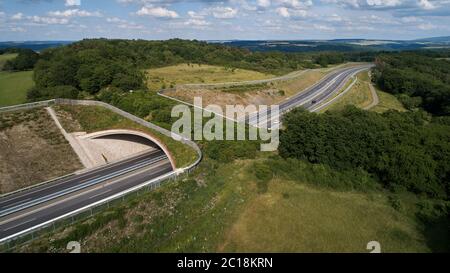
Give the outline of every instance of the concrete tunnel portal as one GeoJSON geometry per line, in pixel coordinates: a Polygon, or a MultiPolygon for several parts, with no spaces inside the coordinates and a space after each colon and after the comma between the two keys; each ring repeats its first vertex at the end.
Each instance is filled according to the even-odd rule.
{"type": "Polygon", "coordinates": [[[152,149],[161,150],[166,154],[171,163],[173,169],[176,170],[175,162],[170,152],[162,142],[150,135],[139,131],[129,130],[108,130],[89,134],[77,133],[75,136],[85,152],[88,161],[90,161],[90,167],[100,166],[108,163],[120,161],[120,160],[152,149]]]}

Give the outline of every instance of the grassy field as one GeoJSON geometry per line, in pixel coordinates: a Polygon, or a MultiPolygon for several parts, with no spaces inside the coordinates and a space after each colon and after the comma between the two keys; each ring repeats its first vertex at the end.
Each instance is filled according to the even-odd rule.
{"type": "Polygon", "coordinates": [[[0,56],[0,71],[2,70],[5,63],[9,60],[11,60],[17,57],[18,54],[3,54],[1,55],[0,56]]]}
{"type": "Polygon", "coordinates": [[[158,139],[165,144],[174,157],[178,168],[186,167],[195,162],[197,158],[197,154],[192,148],[170,138],[146,127],[140,125],[113,112],[102,107],[90,106],[56,106],[55,109],[61,121],[64,128],[69,132],[79,132],[81,131],[91,133],[98,131],[113,129],[128,129],[140,131],[147,133],[158,139]]]}
{"type": "MultiPolygon", "coordinates": [[[[83,252],[275,252],[279,251],[296,252],[368,252],[365,247],[369,241],[376,240],[380,242],[384,252],[427,252],[431,251],[414,215],[415,201],[409,203],[412,208],[406,213],[393,208],[386,193],[379,191],[360,192],[338,191],[316,185],[318,175],[313,173],[311,164],[306,163],[304,178],[295,180],[287,179],[282,175],[277,175],[268,180],[267,191],[259,192],[259,178],[254,175],[255,163],[265,160],[266,155],[255,159],[244,159],[229,163],[219,163],[206,158],[195,172],[186,179],[169,184],[156,191],[136,196],[74,226],[60,230],[16,251],[64,252],[67,242],[74,240],[81,242],[83,252]]],[[[323,169],[312,168],[324,173],[320,176],[332,181],[334,173],[323,169]]]]}
{"type": "Polygon", "coordinates": [[[14,105],[24,103],[26,102],[26,92],[34,86],[33,75],[33,71],[26,71],[24,72],[0,72],[0,107],[14,105]]]}
{"type": "Polygon", "coordinates": [[[253,198],[245,207],[239,217],[230,230],[221,249],[226,252],[367,252],[366,247],[367,243],[374,240],[380,242],[383,252],[424,252],[428,251],[423,237],[418,230],[414,222],[397,212],[389,206],[384,196],[376,196],[364,194],[340,192],[314,188],[306,185],[288,181],[276,179],[271,183],[267,193],[253,198]]]}
{"type": "Polygon", "coordinates": [[[173,87],[180,84],[197,83],[216,83],[255,80],[265,79],[275,77],[272,75],[248,70],[229,68],[217,66],[194,64],[182,64],[178,65],[148,70],[146,70],[148,87],[152,90],[160,90],[158,89],[173,87]]]}
{"type": "MultiPolygon", "coordinates": [[[[368,106],[372,103],[373,99],[369,86],[370,82],[368,72],[362,72],[357,75],[358,79],[357,83],[342,97],[335,102],[330,106],[322,110],[321,112],[324,112],[328,110],[339,110],[343,109],[347,105],[353,105],[360,108],[364,108],[368,106]]],[[[375,87],[377,93],[379,98],[379,104],[369,110],[374,111],[380,113],[385,112],[389,110],[406,111],[406,110],[398,99],[394,96],[388,93],[381,91],[375,87]]],[[[351,82],[350,82],[341,90],[345,90],[349,86],[351,82]]]]}
{"type": "Polygon", "coordinates": [[[402,112],[407,111],[402,104],[394,95],[384,92],[383,92],[376,88],[377,93],[379,97],[380,102],[378,105],[371,109],[371,111],[374,111],[380,113],[385,112],[389,110],[396,110],[402,112]]]}
{"type": "Polygon", "coordinates": [[[65,139],[50,117],[45,109],[35,109],[37,110],[24,111],[0,114],[0,193],[4,193],[9,192],[70,173],[83,168],[76,155],[69,144],[65,139]]]}

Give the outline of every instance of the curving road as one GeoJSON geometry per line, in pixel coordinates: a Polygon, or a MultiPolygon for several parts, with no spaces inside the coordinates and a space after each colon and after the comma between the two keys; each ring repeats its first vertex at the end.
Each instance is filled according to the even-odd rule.
{"type": "Polygon", "coordinates": [[[165,153],[161,150],[153,150],[122,161],[89,171],[83,174],[75,175],[50,183],[39,186],[0,198],[0,242],[4,241],[25,232],[26,230],[48,222],[57,218],[95,203],[162,176],[170,174],[174,171],[170,161],[165,153]]]}
{"type": "MultiPolygon", "coordinates": [[[[280,116],[294,108],[303,107],[309,111],[313,111],[342,89],[349,80],[355,75],[365,70],[367,70],[373,67],[373,65],[362,65],[348,68],[340,69],[330,74],[314,85],[292,97],[279,105],[280,116]]],[[[248,124],[262,126],[265,124],[263,123],[257,124],[258,120],[258,116],[262,113],[257,113],[249,116],[246,120],[248,124]]],[[[277,117],[275,114],[274,117],[270,116],[270,122],[277,117]]],[[[277,124],[273,124],[269,127],[273,127],[277,124]]],[[[270,111],[266,114],[270,115],[270,111]]]]}

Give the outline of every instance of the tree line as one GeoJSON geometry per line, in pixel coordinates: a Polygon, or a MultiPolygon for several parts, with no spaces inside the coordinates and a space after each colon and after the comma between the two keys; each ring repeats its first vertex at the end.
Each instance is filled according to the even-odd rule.
{"type": "Polygon", "coordinates": [[[343,54],[330,52],[318,54],[272,52],[252,52],[248,50],[204,42],[183,40],[177,39],[165,41],[121,40],[93,39],[95,40],[85,40],[62,47],[43,51],[35,67],[35,76],[36,88],[29,93],[29,100],[35,100],[63,95],[69,96],[82,94],[95,95],[104,88],[117,88],[126,92],[133,90],[145,89],[145,75],[141,72],[145,69],[154,68],[184,63],[194,63],[216,65],[235,68],[247,69],[280,75],[304,68],[311,68],[353,60],[358,60],[365,57],[369,59],[373,57],[364,53],[349,53],[343,54]],[[56,91],[61,87],[65,88],[66,92],[56,91]]]}
{"type": "Polygon", "coordinates": [[[0,55],[7,54],[19,54],[14,59],[10,60],[7,61],[3,67],[4,72],[5,71],[21,71],[32,70],[39,59],[39,54],[38,54],[32,50],[28,49],[5,49],[0,51],[0,55]]]}
{"type": "Polygon", "coordinates": [[[325,164],[339,170],[363,170],[373,175],[387,188],[395,190],[403,189],[420,194],[426,194],[432,197],[446,199],[450,196],[450,129],[448,117],[436,119],[424,111],[417,111],[401,113],[396,111],[391,111],[381,114],[360,110],[351,106],[344,110],[320,114],[310,113],[301,109],[293,111],[285,116],[284,123],[286,129],[281,132],[279,154],[286,158],[295,158],[319,164],[325,164]]]}
{"type": "Polygon", "coordinates": [[[436,115],[450,115],[450,61],[444,58],[450,56],[450,51],[419,51],[417,52],[385,53],[379,55],[376,59],[376,69],[374,75],[374,81],[384,90],[398,96],[405,106],[412,110],[416,108],[421,107],[427,111],[436,115]]]}

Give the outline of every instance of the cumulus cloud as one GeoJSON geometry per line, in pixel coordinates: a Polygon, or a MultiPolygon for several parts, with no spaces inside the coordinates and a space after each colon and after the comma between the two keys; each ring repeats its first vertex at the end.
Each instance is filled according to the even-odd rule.
{"type": "Polygon", "coordinates": [[[257,0],[257,4],[258,6],[263,8],[267,8],[271,6],[271,0],[257,0]]]}
{"type": "Polygon", "coordinates": [[[81,4],[81,0],[66,0],[65,2],[65,6],[71,7],[76,6],[80,6],[81,4]]]}
{"type": "Polygon", "coordinates": [[[167,18],[172,19],[177,18],[179,17],[178,13],[172,10],[162,7],[151,7],[143,6],[136,14],[140,16],[149,16],[159,18],[167,18]]]}
{"type": "Polygon", "coordinates": [[[296,10],[298,9],[289,9],[285,7],[281,7],[276,10],[276,11],[279,15],[285,18],[303,18],[307,16],[307,11],[302,9],[296,10]]]}
{"type": "Polygon", "coordinates": [[[426,10],[434,9],[437,7],[434,4],[427,0],[419,0],[419,1],[418,5],[422,8],[426,10]]]}
{"type": "Polygon", "coordinates": [[[74,17],[100,17],[103,15],[99,12],[91,12],[83,10],[75,9],[67,9],[69,10],[61,11],[52,11],[48,13],[50,16],[59,17],[67,17],[65,18],[74,17]]]}
{"type": "Polygon", "coordinates": [[[34,15],[36,16],[31,16],[27,17],[27,19],[36,24],[49,25],[62,25],[70,23],[68,22],[70,21],[66,18],[45,17],[44,17],[34,15]]]}
{"type": "Polygon", "coordinates": [[[393,7],[398,6],[403,3],[400,1],[402,0],[368,0],[366,1],[369,6],[374,6],[389,7],[393,7]]]}
{"type": "Polygon", "coordinates": [[[15,14],[10,18],[13,20],[22,20],[24,16],[23,13],[19,13],[21,12],[15,14]]]}
{"type": "Polygon", "coordinates": [[[213,7],[215,8],[210,8],[209,10],[215,18],[222,19],[230,19],[235,18],[238,12],[238,10],[234,8],[230,7],[213,7]]]}

